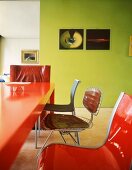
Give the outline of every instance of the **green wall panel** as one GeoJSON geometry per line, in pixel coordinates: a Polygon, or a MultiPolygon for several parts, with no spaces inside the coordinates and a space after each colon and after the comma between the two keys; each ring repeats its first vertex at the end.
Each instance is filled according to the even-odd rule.
{"type": "Polygon", "coordinates": [[[129,37],[132,33],[132,0],[41,0],[40,4],[41,8],[40,21],[41,21],[40,28],[40,64],[50,64],[52,69],[51,70],[51,81],[55,82],[56,90],[55,88],[56,103],[67,103],[69,100],[69,93],[72,83],[75,78],[82,81],[78,88],[75,102],[77,107],[82,107],[82,97],[86,88],[94,86],[101,88],[103,94],[102,107],[113,107],[118,96],[121,91],[124,91],[128,93],[132,93],[132,83],[131,79],[132,69],[132,57],[128,57],[129,47],[129,37]],[[73,28],[84,29],[84,50],[59,50],[59,29],[64,29],[66,28],[73,28]],[[86,45],[85,41],[86,29],[110,29],[111,34],[110,37],[110,50],[86,50],[85,45],[86,45]]]}

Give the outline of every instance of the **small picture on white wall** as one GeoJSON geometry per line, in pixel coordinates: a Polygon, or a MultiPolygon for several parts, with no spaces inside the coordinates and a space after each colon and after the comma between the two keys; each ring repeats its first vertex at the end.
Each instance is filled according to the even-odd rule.
{"type": "Polygon", "coordinates": [[[39,51],[37,50],[22,50],[21,53],[21,63],[28,64],[38,64],[39,62],[39,51]]]}

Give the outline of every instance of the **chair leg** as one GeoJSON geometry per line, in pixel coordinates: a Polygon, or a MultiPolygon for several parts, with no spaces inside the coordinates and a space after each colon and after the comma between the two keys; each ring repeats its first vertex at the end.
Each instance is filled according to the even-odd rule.
{"type": "Polygon", "coordinates": [[[39,130],[39,137],[40,135],[40,115],[39,117],[35,124],[35,149],[37,149],[37,142],[38,132],[39,130]]]}
{"type": "Polygon", "coordinates": [[[53,132],[53,131],[52,129],[45,141],[43,145],[37,155],[37,157],[40,155],[48,141],[53,132]]]}
{"type": "Polygon", "coordinates": [[[35,124],[35,149],[37,149],[37,129],[38,119],[35,124]]]}
{"type": "MultiPolygon", "coordinates": [[[[73,140],[76,145],[79,145],[78,140],[75,139],[71,134],[70,132],[69,134],[70,136],[73,140]]],[[[75,131],[75,133],[76,133],[76,132],[75,131]]]]}
{"type": "Polygon", "coordinates": [[[65,144],[66,143],[67,143],[63,135],[69,135],[73,141],[76,145],[80,145],[79,137],[78,132],[75,132],[75,137],[73,137],[73,135],[69,132],[65,132],[59,131],[60,134],[65,144]],[[76,138],[76,139],[75,140],[75,138],[76,138]]]}
{"type": "Polygon", "coordinates": [[[40,122],[40,115],[38,119],[38,125],[39,135],[40,137],[40,129],[41,131],[40,122]]]}
{"type": "MultiPolygon", "coordinates": [[[[79,145],[80,145],[80,141],[78,132],[75,132],[75,136],[77,140],[76,144],[77,143],[79,145]]],[[[75,109],[72,113],[72,115],[75,115],[75,109]]]]}
{"type": "Polygon", "coordinates": [[[77,144],[80,145],[80,141],[78,132],[75,132],[75,135],[77,140],[77,144]]]}
{"type": "Polygon", "coordinates": [[[61,131],[59,131],[60,134],[64,142],[65,144],[66,142],[66,141],[61,131]]]}

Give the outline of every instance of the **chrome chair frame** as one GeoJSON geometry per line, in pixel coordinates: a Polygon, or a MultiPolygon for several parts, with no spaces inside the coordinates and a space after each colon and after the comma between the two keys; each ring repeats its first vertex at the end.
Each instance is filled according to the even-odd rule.
{"type": "Polygon", "coordinates": [[[93,117],[94,115],[97,116],[101,102],[101,98],[102,94],[100,90],[96,88],[91,88],[87,90],[86,90],[84,95],[83,102],[84,107],[91,113],[91,118],[89,119],[85,118],[83,121],[84,118],[78,118],[75,114],[75,112],[74,111],[74,115],[58,114],[52,114],[47,115],[43,122],[43,125],[44,129],[51,130],[51,132],[47,138],[44,144],[39,153],[42,151],[46,144],[49,138],[53,133],[53,131],[59,131],[64,142],[65,144],[66,142],[66,141],[63,135],[67,134],[70,135],[70,136],[75,143],[76,145],[80,145],[80,142],[78,132],[79,132],[87,128],[91,128],[92,126],[93,121],[93,117]],[[70,133],[73,132],[75,133],[75,137],[70,133]],[[69,121],[72,120],[71,124],[69,124],[69,121]],[[54,124],[52,124],[52,119],[53,121],[54,124]],[[55,123],[56,122],[57,122],[57,124],[55,123]],[[68,123],[67,121],[68,119],[68,123]],[[59,122],[59,125],[58,123],[59,122]]]}

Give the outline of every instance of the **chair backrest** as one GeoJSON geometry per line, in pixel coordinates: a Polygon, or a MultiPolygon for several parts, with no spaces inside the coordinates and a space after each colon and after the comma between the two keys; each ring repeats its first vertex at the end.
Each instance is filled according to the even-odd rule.
{"type": "Polygon", "coordinates": [[[109,130],[109,134],[107,139],[103,145],[98,147],[99,148],[92,148],[72,146],[61,144],[52,144],[47,146],[42,153],[39,160],[39,164],[38,169],[43,166],[44,170],[51,169],[57,170],[64,169],[62,170],[73,169],[79,170],[81,169],[85,169],[112,170],[132,170],[132,96],[128,95],[124,93],[121,93],[116,103],[112,113],[112,117],[109,130]],[[70,164],[66,163],[70,161],[70,164]]]}
{"type": "Polygon", "coordinates": [[[130,168],[130,164],[132,160],[132,122],[132,96],[130,96],[124,93],[116,110],[116,112],[113,117],[108,138],[106,142],[106,147],[108,147],[115,156],[117,161],[123,170],[124,168],[128,169],[130,168]]]}
{"type": "Polygon", "coordinates": [[[11,65],[10,68],[10,81],[13,82],[13,81],[16,82],[50,82],[50,66],[48,65],[40,66],[42,65],[11,65]]]}
{"type": "Polygon", "coordinates": [[[82,81],[75,79],[72,86],[70,96],[70,103],[74,108],[74,99],[77,87],[78,87],[78,84],[82,81]]]}
{"type": "Polygon", "coordinates": [[[91,113],[95,115],[97,115],[97,113],[98,113],[101,100],[101,95],[102,95],[100,90],[96,88],[89,88],[91,89],[87,89],[84,94],[83,103],[83,104],[86,108],[91,113]]]}

